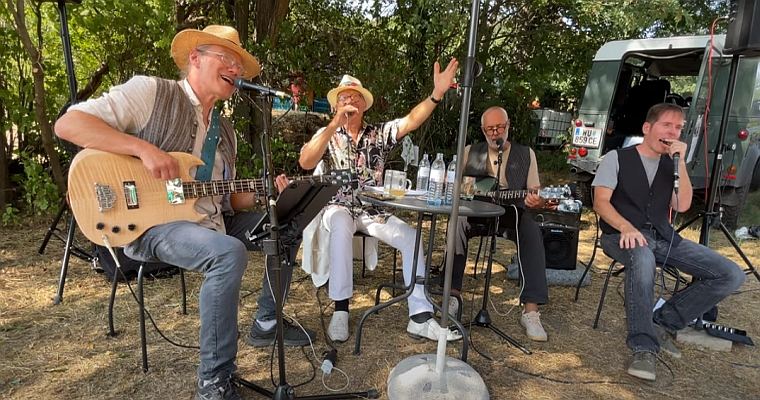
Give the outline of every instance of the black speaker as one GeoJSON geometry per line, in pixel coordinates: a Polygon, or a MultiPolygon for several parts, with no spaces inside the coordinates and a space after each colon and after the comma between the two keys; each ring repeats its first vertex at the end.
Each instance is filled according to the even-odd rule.
{"type": "Polygon", "coordinates": [[[579,232],[578,227],[565,226],[549,224],[540,225],[543,237],[545,251],[546,267],[550,269],[572,270],[576,269],[579,232]]]}
{"type": "Polygon", "coordinates": [[[757,4],[756,0],[730,0],[729,20],[724,51],[725,54],[736,54],[749,56],[760,55],[760,4],[757,4]]]}

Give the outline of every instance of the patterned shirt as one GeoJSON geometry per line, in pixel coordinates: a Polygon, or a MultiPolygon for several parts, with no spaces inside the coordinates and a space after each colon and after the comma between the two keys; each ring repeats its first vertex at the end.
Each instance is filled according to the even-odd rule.
{"type": "MultiPolygon", "coordinates": [[[[362,190],[366,186],[382,186],[383,172],[386,156],[398,143],[396,139],[401,119],[370,125],[365,123],[360,133],[356,144],[350,134],[342,127],[338,128],[331,139],[323,157],[326,170],[334,170],[349,169],[358,181],[358,190],[362,190]]],[[[342,187],[328,205],[341,205],[353,210],[364,208],[361,202],[355,195],[355,190],[350,184],[342,187]]],[[[322,128],[314,136],[318,135],[326,128],[322,128]]]]}

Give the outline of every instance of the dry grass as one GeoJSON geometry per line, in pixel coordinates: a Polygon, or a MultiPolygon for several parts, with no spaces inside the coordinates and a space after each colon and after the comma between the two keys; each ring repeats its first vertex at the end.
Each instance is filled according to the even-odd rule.
{"type": "MultiPolygon", "coordinates": [[[[72,258],[63,304],[53,307],[51,300],[56,290],[62,252],[62,244],[52,241],[45,255],[36,254],[49,221],[36,221],[29,225],[0,233],[0,397],[16,399],[192,399],[198,351],[175,347],[162,340],[150,326],[148,331],[150,372],[141,373],[136,303],[124,284],[120,286],[116,303],[116,324],[120,334],[114,338],[106,337],[108,284],[85,263],[72,258]]],[[[489,331],[478,328],[471,334],[475,348],[493,358],[492,362],[471,349],[468,362],[483,376],[493,399],[522,398],[531,399],[756,398],[759,390],[758,369],[760,354],[755,348],[736,344],[731,353],[719,353],[681,345],[684,356],[678,360],[666,357],[658,365],[658,380],[651,384],[631,378],[624,372],[630,355],[625,345],[625,313],[613,282],[598,330],[591,327],[603,280],[595,267],[591,287],[582,288],[579,301],[573,302],[574,288],[550,286],[550,303],[542,308],[543,321],[551,340],[546,343],[529,343],[519,324],[519,307],[514,307],[519,290],[513,281],[507,281],[504,268],[514,249],[511,243],[500,241],[494,270],[490,312],[496,326],[535,352],[528,356],[502,342],[489,331]]],[[[369,318],[364,330],[361,356],[353,356],[355,327],[362,312],[372,304],[375,286],[390,279],[390,254],[386,251],[380,267],[363,279],[357,273],[351,317],[352,334],[350,342],[340,344],[338,366],[350,375],[350,392],[376,388],[384,399],[387,377],[396,363],[414,354],[436,352],[436,343],[414,341],[404,334],[407,310],[403,302],[369,318]]],[[[146,305],[163,331],[176,342],[197,345],[198,320],[197,299],[202,276],[188,273],[189,316],[180,315],[178,279],[149,282],[146,286],[146,305]]],[[[760,285],[753,277],[741,288],[744,292],[726,299],[720,306],[720,323],[746,329],[752,337],[759,331],[758,310],[760,285]]],[[[299,268],[285,311],[307,326],[321,331],[314,286],[299,268]]],[[[249,269],[245,275],[240,300],[240,331],[243,336],[251,325],[263,271],[261,254],[250,254],[249,269]]],[[[250,348],[241,339],[238,360],[240,376],[270,389],[270,351],[250,348]]],[[[293,385],[309,380],[313,369],[300,349],[287,349],[287,381],[293,385]]],[[[465,315],[480,308],[483,280],[481,273],[476,281],[469,275],[465,282],[465,315]]],[[[594,232],[591,217],[585,214],[578,259],[589,260],[594,232]]],[[[720,232],[713,232],[712,247],[740,263],[742,262],[720,232]]],[[[296,389],[299,395],[326,394],[319,375],[313,381],[296,389]]],[[[741,246],[755,264],[760,264],[757,242],[747,242],[741,246]]],[[[321,332],[315,347],[318,356],[327,348],[321,332]]],[[[346,383],[335,373],[327,381],[335,388],[346,383]]],[[[596,267],[606,268],[610,261],[603,255],[597,258],[596,267]]],[[[448,355],[459,357],[461,347],[449,346],[448,355]]],[[[258,394],[242,389],[245,399],[262,398],[258,394]]],[[[698,231],[688,231],[685,236],[698,240],[698,231]]]]}

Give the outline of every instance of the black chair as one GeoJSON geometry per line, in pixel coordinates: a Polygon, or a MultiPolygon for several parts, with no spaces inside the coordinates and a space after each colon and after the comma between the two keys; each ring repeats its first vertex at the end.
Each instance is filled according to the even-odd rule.
{"type": "MultiPolygon", "coordinates": [[[[144,290],[144,274],[148,263],[142,262],[137,275],[137,289],[135,294],[138,302],[140,330],[141,350],[141,359],[143,372],[148,372],[147,347],[147,343],[145,323],[144,290]]],[[[108,335],[114,338],[117,334],[114,327],[113,314],[117,284],[120,278],[118,274],[114,274],[111,286],[111,291],[109,299],[108,314],[108,322],[109,330],[108,335]]],[[[186,286],[184,272],[183,268],[179,268],[182,305],[182,314],[187,316],[186,286]]]]}
{"type": "MultiPolygon", "coordinates": [[[[623,267],[615,271],[615,267],[619,262],[602,250],[607,257],[612,259],[607,271],[596,314],[593,326],[594,330],[597,328],[609,283],[609,281],[612,275],[618,276],[625,272],[625,266],[620,263],[623,267]]],[[[595,213],[597,227],[594,242],[594,247],[589,262],[585,265],[585,269],[576,286],[575,298],[573,299],[577,302],[581,285],[585,277],[588,273],[592,265],[597,253],[597,249],[601,249],[600,239],[599,216],[595,213]]],[[[679,273],[677,269],[669,266],[661,267],[661,273],[666,273],[674,277],[676,282],[674,292],[678,292],[679,287],[681,283],[689,284],[679,273]]]]}
{"type": "MultiPolygon", "coordinates": [[[[366,239],[371,236],[365,234],[359,231],[355,232],[354,237],[362,237],[362,275],[361,273],[362,279],[366,277],[367,262],[365,257],[366,239]]],[[[397,274],[397,258],[398,250],[394,248],[393,257],[393,283],[396,284],[397,274]]]]}

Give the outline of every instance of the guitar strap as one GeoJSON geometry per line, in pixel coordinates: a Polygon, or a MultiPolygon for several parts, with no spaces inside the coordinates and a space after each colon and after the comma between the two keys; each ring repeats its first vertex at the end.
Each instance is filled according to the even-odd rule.
{"type": "Polygon", "coordinates": [[[201,159],[205,164],[197,168],[195,179],[199,181],[210,181],[215,161],[216,150],[219,142],[220,132],[220,125],[218,113],[216,109],[212,109],[209,128],[203,146],[201,155],[201,159]]]}

